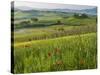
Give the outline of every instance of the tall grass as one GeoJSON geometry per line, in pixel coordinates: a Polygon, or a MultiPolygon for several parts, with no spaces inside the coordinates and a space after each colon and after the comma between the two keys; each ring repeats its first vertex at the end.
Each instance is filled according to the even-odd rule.
{"type": "Polygon", "coordinates": [[[27,42],[18,43],[14,44],[14,73],[26,73],[37,72],[54,71],[72,70],[85,69],[93,69],[97,67],[97,46],[96,37],[96,33],[88,33],[90,34],[85,34],[73,36],[62,37],[53,39],[42,40],[27,42]]]}

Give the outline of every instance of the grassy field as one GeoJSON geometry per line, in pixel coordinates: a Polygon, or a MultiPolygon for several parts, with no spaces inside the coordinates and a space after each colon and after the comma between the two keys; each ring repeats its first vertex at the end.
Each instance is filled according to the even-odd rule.
{"type": "Polygon", "coordinates": [[[71,70],[88,69],[92,69],[97,67],[96,62],[97,64],[96,55],[97,55],[96,48],[97,43],[96,40],[96,33],[88,33],[90,34],[85,34],[73,36],[63,37],[52,39],[44,40],[40,40],[28,42],[20,43],[16,43],[14,46],[14,55],[15,61],[14,59],[15,65],[14,72],[17,73],[26,73],[35,72],[52,71],[71,70]]]}
{"type": "Polygon", "coordinates": [[[49,11],[39,11],[35,10],[27,11],[17,11],[17,9],[14,15],[14,32],[14,36],[12,36],[12,39],[14,39],[14,47],[12,43],[12,45],[14,48],[14,64],[11,65],[14,65],[14,73],[27,73],[38,72],[57,71],[75,70],[88,69],[93,69],[97,68],[97,28],[96,23],[97,25],[97,19],[96,15],[91,15],[85,14],[85,18],[84,16],[79,17],[81,16],[76,17],[75,14],[76,13],[59,12],[49,11]]]}
{"type": "MultiPolygon", "coordinates": [[[[70,18],[61,19],[61,21],[65,24],[60,24],[47,26],[43,27],[45,26],[41,27],[35,27],[37,28],[32,27],[28,29],[27,28],[25,29],[16,29],[18,30],[14,32],[14,38],[15,36],[14,41],[17,42],[22,42],[34,40],[46,39],[50,38],[54,38],[64,36],[79,34],[84,34],[82,33],[86,34],[84,33],[96,32],[96,19],[93,17],[88,18],[84,19],[79,19],[72,17],[68,17],[70,18]]],[[[41,21],[40,19],[38,22],[35,23],[41,23],[39,24],[43,23],[45,24],[47,23],[51,23],[49,22],[48,21],[48,20],[52,22],[52,21],[56,22],[57,19],[59,19],[58,17],[56,20],[53,16],[52,18],[49,18],[50,19],[46,18],[44,19],[43,17],[41,21]],[[50,20],[52,19],[53,18],[53,20],[50,20]]],[[[33,24],[34,26],[34,21],[33,24]]]]}

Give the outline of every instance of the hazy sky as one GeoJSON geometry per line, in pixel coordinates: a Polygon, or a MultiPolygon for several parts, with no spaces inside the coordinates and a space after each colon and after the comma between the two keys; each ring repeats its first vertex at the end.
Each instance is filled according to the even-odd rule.
{"type": "Polygon", "coordinates": [[[45,9],[78,9],[76,10],[85,9],[94,8],[94,6],[90,6],[80,5],[75,5],[61,4],[49,3],[45,3],[33,2],[19,1],[15,1],[15,7],[19,7],[22,6],[34,8],[45,9]]]}

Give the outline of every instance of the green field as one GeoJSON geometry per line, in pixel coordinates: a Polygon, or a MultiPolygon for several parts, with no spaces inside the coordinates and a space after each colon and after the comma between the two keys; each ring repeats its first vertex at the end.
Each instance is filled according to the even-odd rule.
{"type": "Polygon", "coordinates": [[[76,70],[89,69],[93,69],[97,68],[97,24],[97,19],[96,15],[81,14],[84,16],[76,16],[75,13],[60,12],[48,11],[38,11],[34,10],[32,11],[26,11],[28,12],[22,11],[15,11],[14,18],[14,32],[14,36],[12,36],[12,39],[14,39],[14,45],[12,45],[14,48],[14,65],[14,73],[25,73],[38,72],[57,71],[76,70]]]}
{"type": "Polygon", "coordinates": [[[96,35],[95,33],[91,33],[89,34],[85,34],[81,35],[71,36],[59,38],[46,40],[42,40],[27,42],[15,44],[14,48],[15,48],[14,54],[15,60],[15,67],[14,72],[17,73],[25,73],[47,71],[53,71],[66,70],[70,70],[87,69],[92,69],[97,67],[96,62],[97,64],[96,56],[97,52],[96,51],[96,46],[97,44],[96,39],[96,35]]]}

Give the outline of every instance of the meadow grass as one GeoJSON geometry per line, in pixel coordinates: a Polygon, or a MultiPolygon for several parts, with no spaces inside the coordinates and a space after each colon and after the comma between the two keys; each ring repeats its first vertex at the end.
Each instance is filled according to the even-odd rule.
{"type": "Polygon", "coordinates": [[[72,70],[89,69],[93,69],[97,67],[97,38],[96,33],[87,33],[89,34],[85,34],[70,36],[66,36],[57,38],[42,40],[36,40],[25,42],[19,43],[15,43],[14,46],[14,73],[25,73],[38,72],[55,71],[72,70]]]}

